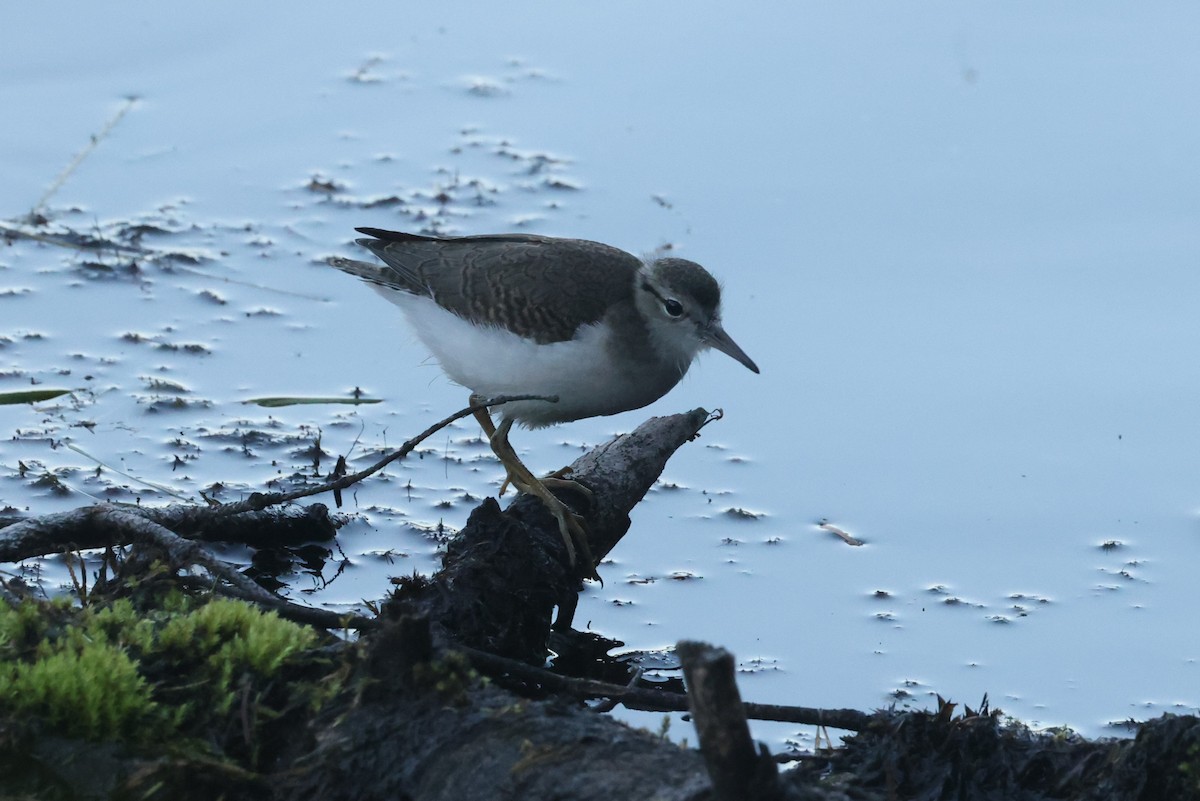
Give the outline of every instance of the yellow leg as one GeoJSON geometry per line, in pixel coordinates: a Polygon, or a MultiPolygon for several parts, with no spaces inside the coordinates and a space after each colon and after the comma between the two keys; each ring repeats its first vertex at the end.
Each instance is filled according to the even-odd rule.
{"type": "MultiPolygon", "coordinates": [[[[537,496],[546,506],[556,519],[572,565],[577,564],[576,551],[580,554],[588,572],[587,577],[599,581],[587,536],[581,520],[570,511],[547,487],[544,481],[539,479],[522,463],[509,442],[508,434],[513,422],[506,418],[497,429],[486,408],[474,413],[488,439],[493,451],[506,469],[507,476],[505,484],[511,483],[519,491],[537,496]]],[[[583,490],[590,498],[591,492],[576,482],[553,476],[548,479],[551,484],[566,485],[583,490]]],[[[472,394],[471,403],[477,403],[481,397],[472,394]]]]}
{"type": "MultiPolygon", "coordinates": [[[[496,427],[487,408],[483,408],[472,413],[491,444],[497,432],[496,427]]],[[[506,477],[501,486],[497,496],[503,497],[509,485],[514,483],[512,473],[507,464],[505,464],[506,472],[506,477]]],[[[472,393],[469,399],[470,406],[481,403],[486,399],[482,396],[472,393]]]]}

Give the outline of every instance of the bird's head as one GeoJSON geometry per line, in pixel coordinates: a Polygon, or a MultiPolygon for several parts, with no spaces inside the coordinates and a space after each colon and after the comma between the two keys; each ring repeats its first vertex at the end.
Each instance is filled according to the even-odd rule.
{"type": "Polygon", "coordinates": [[[635,290],[636,304],[657,347],[665,354],[675,355],[685,369],[697,353],[706,348],[711,347],[733,358],[755,373],[760,372],[756,364],[725,331],[721,323],[720,286],[714,277],[696,262],[678,258],[661,258],[647,264],[639,273],[635,290]]]}

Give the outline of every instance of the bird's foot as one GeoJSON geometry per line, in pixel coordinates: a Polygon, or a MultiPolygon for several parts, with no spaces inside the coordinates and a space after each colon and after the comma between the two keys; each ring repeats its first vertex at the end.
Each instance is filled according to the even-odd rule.
{"type": "Polygon", "coordinates": [[[603,587],[603,581],[596,570],[595,563],[591,550],[584,520],[555,498],[555,505],[547,504],[549,509],[556,519],[572,565],[582,564],[582,570],[586,571],[584,577],[598,582],[603,587]],[[576,551],[580,556],[576,560],[576,551]]]}
{"type": "MultiPolygon", "coordinates": [[[[566,548],[570,565],[575,568],[582,559],[585,577],[603,583],[596,570],[584,522],[550,491],[543,480],[539,480],[521,461],[507,438],[513,422],[510,418],[503,420],[499,427],[495,426],[486,409],[479,409],[475,414],[496,456],[505,467],[506,477],[500,491],[501,496],[510,484],[520,492],[537,496],[555,517],[566,548]]],[[[592,492],[576,482],[562,478],[571,468],[565,468],[551,475],[549,483],[577,490],[591,501],[592,492]]],[[[473,405],[482,402],[482,397],[473,394],[470,401],[473,405]]]]}
{"type": "Polygon", "coordinates": [[[589,488],[575,480],[563,477],[574,471],[569,467],[565,467],[546,476],[541,479],[543,485],[552,490],[566,490],[576,492],[585,497],[590,505],[594,500],[594,494],[589,488]]]}
{"type": "MultiPolygon", "coordinates": [[[[579,516],[574,514],[566,504],[550,492],[544,480],[533,478],[531,482],[523,482],[510,476],[513,485],[521,492],[537,496],[556,519],[567,551],[569,563],[574,567],[582,562],[585,577],[597,581],[603,586],[603,581],[595,569],[595,560],[592,554],[584,520],[579,516]]],[[[558,482],[583,493],[590,499],[592,492],[577,482],[563,479],[551,479],[551,484],[558,482]]]]}
{"type": "MultiPolygon", "coordinates": [[[[566,477],[575,472],[571,466],[565,466],[551,472],[539,479],[543,486],[553,490],[567,490],[576,492],[586,497],[590,504],[594,499],[594,493],[584,485],[566,477]]],[[[510,486],[518,487],[518,478],[512,471],[508,471],[497,495],[502,498],[510,486]]]]}

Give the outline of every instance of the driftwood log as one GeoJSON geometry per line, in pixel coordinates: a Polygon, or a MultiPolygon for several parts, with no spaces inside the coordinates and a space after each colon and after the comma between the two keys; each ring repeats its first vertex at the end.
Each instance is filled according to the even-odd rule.
{"type": "MultiPolygon", "coordinates": [[[[520,496],[503,512],[496,501],[487,499],[475,509],[462,533],[448,545],[443,568],[433,579],[440,588],[419,602],[409,596],[403,599],[408,609],[419,605],[419,613],[446,627],[458,643],[533,664],[544,663],[554,608],[560,608],[560,625],[568,626],[581,584],[579,567],[571,567],[557,524],[541,502],[533,496],[520,496]]],[[[602,560],[629,530],[629,514],[661,474],[670,455],[696,436],[710,417],[704,409],[652,419],[634,431],[596,448],[569,465],[571,478],[592,492],[590,501],[580,493],[568,491],[559,494],[585,519],[592,553],[602,560]]]]}

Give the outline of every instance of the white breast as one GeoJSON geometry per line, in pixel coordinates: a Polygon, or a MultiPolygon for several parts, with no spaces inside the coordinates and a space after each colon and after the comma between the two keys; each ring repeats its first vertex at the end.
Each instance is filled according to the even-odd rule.
{"type": "Polygon", "coordinates": [[[401,292],[381,290],[381,294],[402,308],[418,336],[438,360],[445,373],[457,383],[485,397],[513,394],[558,395],[558,404],[532,401],[509,404],[499,408],[502,414],[532,428],[594,416],[606,415],[644,406],[664,393],[628,377],[612,360],[607,344],[608,330],[604,324],[586,326],[570,341],[542,345],[497,327],[475,325],[437,305],[432,299],[401,292]]]}

